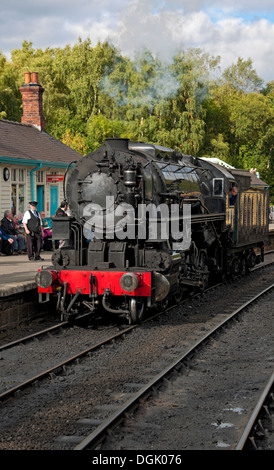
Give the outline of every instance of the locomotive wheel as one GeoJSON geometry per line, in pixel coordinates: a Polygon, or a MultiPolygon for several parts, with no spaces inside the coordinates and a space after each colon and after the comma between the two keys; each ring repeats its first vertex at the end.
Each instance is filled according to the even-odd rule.
{"type": "Polygon", "coordinates": [[[246,259],[245,267],[246,273],[250,272],[251,269],[255,266],[256,262],[256,255],[254,251],[253,250],[249,250],[251,251],[247,254],[246,259]]]}
{"type": "Polygon", "coordinates": [[[129,304],[129,310],[130,314],[129,321],[130,324],[138,323],[142,321],[144,317],[145,306],[144,303],[138,302],[134,297],[130,299],[129,304]]]}
{"type": "Polygon", "coordinates": [[[201,281],[200,288],[201,291],[205,290],[209,282],[209,272],[207,262],[207,253],[204,251],[206,250],[201,250],[199,254],[199,266],[198,266],[200,270],[204,271],[204,275],[203,273],[200,280],[201,281]]]}
{"type": "Polygon", "coordinates": [[[163,301],[157,302],[157,310],[161,312],[165,311],[167,308],[169,304],[170,298],[168,295],[167,297],[162,300],[163,301]]]}
{"type": "Polygon", "coordinates": [[[241,255],[240,253],[239,255],[235,255],[231,262],[231,272],[232,276],[235,276],[240,274],[244,272],[245,270],[245,261],[241,255]]]}
{"type": "Polygon", "coordinates": [[[183,287],[179,287],[178,291],[176,291],[173,295],[173,299],[175,303],[175,304],[179,304],[182,301],[183,297],[183,287]]]}

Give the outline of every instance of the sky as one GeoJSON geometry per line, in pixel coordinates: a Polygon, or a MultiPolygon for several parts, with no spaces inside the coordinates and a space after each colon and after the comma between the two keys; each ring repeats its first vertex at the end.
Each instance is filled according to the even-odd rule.
{"type": "Polygon", "coordinates": [[[257,74],[267,82],[274,79],[274,4],[272,0],[185,0],[10,0],[1,3],[0,20],[0,51],[9,59],[11,50],[22,47],[22,41],[32,42],[34,48],[58,47],[63,48],[68,44],[72,46],[80,39],[84,40],[89,38],[94,46],[99,41],[108,40],[116,46],[122,54],[134,59],[135,54],[146,47],[162,60],[168,62],[179,49],[199,48],[214,57],[221,56],[221,70],[235,63],[240,57],[246,60],[250,57],[257,74]]]}

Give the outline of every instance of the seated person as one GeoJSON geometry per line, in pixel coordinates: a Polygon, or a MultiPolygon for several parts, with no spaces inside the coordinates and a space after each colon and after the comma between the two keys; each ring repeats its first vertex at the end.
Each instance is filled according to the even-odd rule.
{"type": "Polygon", "coordinates": [[[8,236],[9,234],[9,238],[12,238],[14,242],[13,247],[14,254],[19,254],[23,251],[25,250],[25,243],[23,237],[19,234],[15,228],[13,222],[12,218],[13,220],[12,212],[8,210],[7,209],[4,213],[4,217],[1,222],[2,229],[8,236]]]}
{"type": "Polygon", "coordinates": [[[235,205],[236,203],[238,191],[237,187],[235,185],[230,189],[229,198],[229,204],[231,205],[235,205]]]}
{"type": "Polygon", "coordinates": [[[45,212],[41,211],[43,212],[40,212],[40,216],[42,221],[43,230],[42,241],[42,246],[44,250],[51,251],[52,249],[52,230],[50,226],[51,225],[49,221],[45,218],[45,212]]]}
{"type": "Polygon", "coordinates": [[[1,255],[12,255],[13,251],[12,244],[13,246],[14,240],[7,235],[2,229],[1,226],[1,221],[0,224],[0,251],[1,255]]]}
{"type": "Polygon", "coordinates": [[[19,221],[19,217],[18,215],[14,215],[12,219],[13,221],[13,225],[16,231],[19,231],[20,227],[19,221]]]}

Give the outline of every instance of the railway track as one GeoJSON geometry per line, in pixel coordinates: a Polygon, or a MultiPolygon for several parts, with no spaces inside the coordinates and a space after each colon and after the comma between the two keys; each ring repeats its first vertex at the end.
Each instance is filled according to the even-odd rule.
{"type": "MultiPolygon", "coordinates": [[[[233,321],[262,296],[274,288],[273,284],[246,302],[231,313],[227,318],[190,348],[188,351],[179,357],[158,374],[137,392],[124,404],[117,410],[107,418],[93,431],[80,442],[77,445],[73,450],[90,450],[98,448],[101,444],[113,431],[116,427],[123,423],[125,419],[139,407],[140,402],[147,399],[159,389],[163,384],[164,380],[169,378],[173,373],[177,374],[183,372],[200,349],[207,345],[210,340],[232,321],[233,321]]],[[[272,381],[273,384],[273,376],[272,381]]]]}
{"type": "Polygon", "coordinates": [[[60,329],[65,328],[70,326],[70,322],[63,322],[55,325],[42,330],[20,338],[13,341],[11,341],[0,346],[0,352],[11,348],[20,344],[25,344],[30,341],[32,341],[36,339],[40,339],[50,334],[60,331],[60,329]]]}
{"type": "MultiPolygon", "coordinates": [[[[66,368],[79,361],[102,347],[115,341],[134,330],[139,325],[135,324],[124,328],[116,334],[106,337],[104,340],[97,342],[64,360],[29,378],[25,381],[18,384],[0,393],[0,403],[17,396],[21,395],[23,391],[44,379],[65,372],[66,368]]],[[[62,329],[71,327],[70,322],[63,322],[56,325],[24,337],[3,345],[0,348],[0,352],[22,344],[24,344],[37,339],[42,339],[53,333],[59,332],[62,329]]],[[[170,311],[174,308],[174,304],[163,311],[152,316],[143,322],[144,323],[151,321],[160,316],[170,311]]],[[[176,306],[185,304],[190,299],[186,298],[176,306]]],[[[210,287],[207,291],[215,289],[219,286],[217,285],[210,287]]],[[[193,297],[198,297],[202,294],[197,294],[193,297]]],[[[265,267],[261,267],[262,270],[265,267]]]]}
{"type": "Polygon", "coordinates": [[[96,343],[63,361],[46,370],[11,388],[1,393],[0,394],[0,402],[4,403],[4,401],[12,398],[12,397],[20,395],[22,391],[42,380],[48,377],[53,377],[59,373],[65,372],[67,367],[74,363],[75,363],[103,346],[116,340],[124,335],[128,333],[138,325],[133,325],[127,328],[116,334],[106,338],[105,340],[96,343]]]}
{"type": "MultiPolygon", "coordinates": [[[[18,385],[5,392],[2,398],[0,397],[3,402],[14,396],[21,396],[23,390],[30,386],[32,384],[37,384],[37,381],[49,376],[54,378],[58,374],[63,374],[69,366],[85,357],[93,351],[98,350],[104,345],[110,344],[112,342],[117,340],[127,333],[123,330],[117,334],[111,336],[105,340],[94,345],[69,358],[68,361],[64,361],[51,368],[47,369],[44,373],[34,377],[32,379],[18,385]]],[[[129,413],[131,408],[138,407],[138,401],[143,400],[153,392],[148,387],[149,382],[147,385],[141,388],[137,394],[142,394],[134,405],[132,396],[129,401],[133,403],[124,404],[122,408],[130,406],[127,410],[124,410],[124,416],[118,418],[118,411],[116,410],[114,418],[115,423],[110,425],[105,431],[107,434],[113,426],[115,427],[120,420],[124,420],[129,413]]],[[[200,347],[200,340],[193,348],[189,348],[185,362],[182,357],[179,358],[179,362],[176,359],[173,370],[178,374],[178,369],[185,368],[193,356],[195,357],[196,352],[200,347]],[[182,365],[178,364],[182,361],[186,363],[182,365]]],[[[158,374],[153,379],[149,381],[151,386],[154,391],[159,387],[161,387],[162,380],[158,374]]],[[[138,327],[135,325],[128,327],[128,333],[138,327]]],[[[171,369],[166,371],[166,376],[173,373],[171,369]]],[[[203,341],[210,341],[209,336],[207,334],[203,341]]],[[[250,303],[250,299],[245,302],[245,309],[250,303]]],[[[222,322],[224,327],[229,320],[227,319],[222,322]]],[[[235,310],[239,310],[243,307],[238,306],[235,310]]],[[[258,300],[259,295],[255,296],[258,300]]]]}

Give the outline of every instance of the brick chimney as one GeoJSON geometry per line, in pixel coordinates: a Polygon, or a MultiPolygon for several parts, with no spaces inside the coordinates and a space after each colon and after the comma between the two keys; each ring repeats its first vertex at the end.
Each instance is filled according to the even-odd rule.
{"type": "Polygon", "coordinates": [[[33,73],[25,72],[25,82],[20,89],[22,95],[23,113],[21,120],[22,123],[32,125],[42,131],[45,131],[45,119],[43,115],[43,101],[42,97],[44,89],[38,82],[38,73],[34,72],[33,73]]]}

